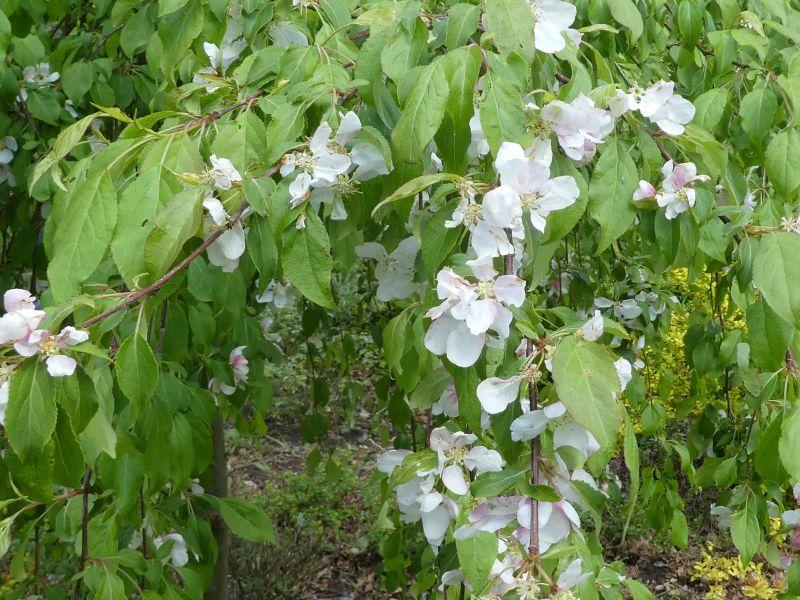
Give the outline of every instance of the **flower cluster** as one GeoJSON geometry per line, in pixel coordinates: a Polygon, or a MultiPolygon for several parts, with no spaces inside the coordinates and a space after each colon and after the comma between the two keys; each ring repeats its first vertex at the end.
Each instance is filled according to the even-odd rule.
{"type": "Polygon", "coordinates": [[[26,102],[28,98],[28,88],[36,89],[42,87],[47,87],[53,84],[59,80],[60,76],[59,72],[51,72],[49,63],[39,63],[39,64],[23,68],[23,80],[18,93],[17,100],[20,102],[26,102]]]}
{"type": "Polygon", "coordinates": [[[667,82],[662,80],[644,90],[635,85],[628,93],[617,90],[615,97],[609,101],[609,107],[615,116],[619,116],[629,111],[638,110],[642,116],[657,124],[660,129],[670,135],[680,135],[684,133],[685,127],[693,118],[696,110],[693,104],[679,95],[674,93],[675,82],[667,82]]]}
{"type": "Polygon", "coordinates": [[[40,354],[45,355],[48,374],[55,377],[68,376],[74,373],[77,363],[74,359],[63,352],[66,348],[85,342],[89,337],[87,332],[79,330],[71,326],[64,327],[56,336],[47,329],[37,328],[46,316],[44,311],[36,309],[36,299],[28,291],[20,289],[12,289],[5,292],[4,297],[5,314],[0,319],[0,344],[7,344],[13,342],[14,348],[20,356],[31,357],[40,354]]]}
{"type": "Polygon", "coordinates": [[[478,259],[469,262],[474,274],[478,279],[478,283],[472,283],[449,268],[442,269],[437,276],[437,294],[442,303],[426,312],[426,316],[434,319],[424,339],[425,347],[436,355],[446,354],[448,359],[458,366],[466,367],[475,363],[487,341],[489,328],[495,332],[501,341],[508,337],[512,314],[507,306],[521,306],[525,296],[525,282],[513,274],[496,277],[497,273],[491,266],[491,260],[478,259]]]}
{"type": "Polygon", "coordinates": [[[690,162],[675,165],[673,161],[669,160],[663,166],[661,170],[663,179],[661,189],[657,190],[653,185],[646,181],[642,180],[633,196],[633,201],[640,201],[654,198],[658,206],[665,209],[665,215],[668,220],[672,220],[695,205],[696,199],[696,192],[693,185],[695,181],[705,182],[711,179],[706,175],[697,175],[697,169],[695,164],[690,162]]]}
{"type": "Polygon", "coordinates": [[[7,182],[12,188],[16,184],[14,176],[9,167],[10,164],[14,157],[15,153],[18,149],[18,145],[16,139],[10,136],[5,136],[0,141],[0,183],[7,182]]]}
{"type": "MultiPolygon", "coordinates": [[[[282,158],[280,172],[284,178],[297,170],[298,174],[289,186],[292,209],[309,200],[314,210],[318,210],[321,204],[331,205],[330,219],[344,220],[348,217],[342,198],[356,190],[353,182],[367,180],[380,175],[389,173],[390,167],[380,150],[372,144],[364,140],[357,139],[362,129],[360,118],[352,111],[342,116],[336,133],[331,140],[334,131],[326,121],[320,124],[308,143],[307,149],[287,154],[282,158]]],[[[301,216],[297,227],[303,227],[304,220],[301,216]]]]}
{"type": "Polygon", "coordinates": [[[221,393],[225,395],[232,395],[238,388],[248,381],[249,375],[249,362],[243,353],[247,346],[237,346],[229,353],[229,365],[232,373],[233,385],[230,385],[216,378],[211,378],[208,383],[209,389],[216,394],[221,393]]]}

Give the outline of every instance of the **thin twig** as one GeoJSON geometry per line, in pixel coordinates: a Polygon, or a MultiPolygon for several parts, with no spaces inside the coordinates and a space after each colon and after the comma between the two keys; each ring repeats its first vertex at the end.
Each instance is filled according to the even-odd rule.
{"type": "MultiPolygon", "coordinates": [[[[82,492],[82,513],[81,536],[81,553],[79,561],[79,573],[84,570],[88,557],[88,538],[89,488],[91,476],[91,469],[86,467],[83,479],[82,492]]],[[[82,582],[82,577],[77,581],[75,599],[81,598],[82,582]]]]}

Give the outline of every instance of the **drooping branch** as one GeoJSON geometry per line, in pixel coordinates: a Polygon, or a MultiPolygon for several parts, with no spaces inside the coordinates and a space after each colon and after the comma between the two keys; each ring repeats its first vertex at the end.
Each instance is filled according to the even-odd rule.
{"type": "MultiPolygon", "coordinates": [[[[183,271],[226,231],[232,227],[242,216],[248,206],[246,200],[231,217],[226,224],[213,232],[196,248],[192,252],[155,282],[144,288],[133,292],[118,304],[83,322],[80,327],[87,328],[122,310],[134,304],[141,299],[154,294],[176,276],[183,271]]],[[[275,165],[266,171],[262,176],[269,177],[278,172],[279,166],[275,165]]]]}

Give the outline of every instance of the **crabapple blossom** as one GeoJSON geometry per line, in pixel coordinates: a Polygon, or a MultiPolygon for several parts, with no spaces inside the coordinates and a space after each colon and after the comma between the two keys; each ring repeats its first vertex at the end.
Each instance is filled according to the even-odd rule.
{"type": "Polygon", "coordinates": [[[550,54],[556,53],[564,49],[566,45],[564,35],[570,31],[570,27],[575,20],[577,12],[575,5],[561,0],[526,0],[534,17],[534,45],[537,50],[550,54]]]}
{"type": "Polygon", "coordinates": [[[476,108],[473,115],[470,120],[469,124],[471,135],[471,140],[467,150],[467,155],[472,159],[479,159],[486,155],[490,152],[490,147],[483,130],[478,109],[476,108]]]}
{"type": "Polygon", "coordinates": [[[570,176],[561,176],[550,179],[548,165],[528,156],[518,143],[504,142],[499,150],[494,166],[500,176],[501,185],[485,195],[483,203],[484,220],[501,227],[511,227],[513,220],[527,211],[534,228],[541,232],[545,231],[547,217],[552,211],[562,209],[574,204],[580,194],[575,180],[570,176]]]}
{"type": "Polygon", "coordinates": [[[75,359],[62,353],[67,347],[79,344],[88,340],[89,336],[86,331],[78,330],[71,326],[67,326],[62,329],[60,333],[54,336],[46,329],[36,329],[24,338],[18,340],[14,345],[15,350],[22,356],[30,357],[40,353],[47,355],[46,361],[47,370],[50,375],[56,377],[69,376],[73,374],[77,365],[75,359]]]}
{"type": "Polygon", "coordinates": [[[602,315],[599,310],[595,310],[593,316],[584,324],[580,330],[584,338],[588,341],[594,342],[602,336],[604,332],[604,321],[602,315]]]}
{"type": "Polygon", "coordinates": [[[14,154],[18,149],[18,145],[16,139],[10,136],[4,136],[0,141],[0,166],[6,166],[10,164],[14,156],[14,154]]]}
{"type": "Polygon", "coordinates": [[[210,159],[212,167],[208,172],[216,188],[223,190],[228,190],[232,188],[235,183],[241,183],[242,179],[241,175],[228,158],[219,158],[215,155],[211,155],[210,159]]]}
{"type": "Polygon", "coordinates": [[[354,249],[360,258],[371,258],[376,260],[375,274],[378,284],[376,299],[383,301],[406,298],[416,290],[417,286],[413,281],[415,260],[421,246],[417,240],[412,236],[401,241],[395,250],[390,253],[380,244],[373,242],[362,243],[354,249]]]}
{"type": "Polygon", "coordinates": [[[627,320],[634,319],[642,314],[642,309],[637,303],[636,299],[629,298],[621,301],[613,301],[603,297],[599,297],[594,300],[594,306],[601,309],[604,309],[613,307],[614,317],[622,318],[627,320]]]}
{"type": "Polygon", "coordinates": [[[540,112],[543,130],[555,132],[559,144],[567,156],[577,162],[585,162],[593,158],[596,152],[597,145],[602,143],[604,138],[612,132],[614,124],[612,115],[607,111],[596,107],[593,101],[585,95],[581,94],[570,103],[566,103],[562,101],[553,101],[544,106],[540,112]]]}
{"type": "Polygon", "coordinates": [[[459,403],[454,383],[450,383],[446,389],[442,393],[439,398],[431,407],[431,411],[433,415],[439,415],[443,414],[447,417],[451,418],[455,418],[459,416],[459,403]]]}
{"type": "Polygon", "coordinates": [[[645,199],[654,198],[658,206],[666,209],[664,214],[668,220],[672,220],[695,205],[696,195],[693,183],[697,181],[705,182],[710,179],[708,175],[697,175],[697,169],[695,164],[690,162],[677,164],[670,160],[663,165],[661,171],[663,179],[660,191],[646,181],[641,181],[638,188],[633,196],[633,201],[640,201],[645,199]]]}
{"type": "Polygon", "coordinates": [[[568,565],[557,579],[556,584],[559,590],[564,590],[569,589],[581,583],[586,580],[591,576],[591,572],[584,572],[581,559],[577,558],[568,565]]]}
{"type": "Polygon", "coordinates": [[[238,267],[239,259],[245,250],[246,233],[240,219],[231,220],[220,201],[212,196],[207,196],[203,202],[203,206],[207,212],[207,216],[205,220],[205,230],[207,234],[211,233],[221,228],[225,228],[224,232],[207,247],[207,255],[210,262],[214,265],[220,267],[225,272],[231,272],[238,267]]]}
{"type": "Polygon", "coordinates": [[[780,228],[785,231],[790,233],[794,233],[800,235],[800,216],[790,218],[782,217],[780,224],[780,228]]]}
{"type": "Polygon", "coordinates": [[[478,358],[487,340],[487,332],[491,328],[503,341],[508,335],[512,314],[505,305],[521,306],[525,297],[524,281],[513,275],[503,275],[493,280],[495,269],[487,269],[485,262],[472,262],[473,273],[481,280],[474,285],[448,268],[442,269],[437,276],[437,295],[443,302],[425,314],[434,320],[425,336],[425,347],[436,355],[446,354],[453,364],[464,367],[472,365],[478,358]]]}
{"type": "Polygon", "coordinates": [[[556,402],[543,408],[527,412],[514,420],[510,426],[512,440],[517,441],[527,441],[538,437],[545,429],[549,422],[560,417],[565,414],[566,409],[561,402],[556,402]]]}
{"type": "Polygon", "coordinates": [[[662,80],[644,90],[634,85],[627,94],[618,89],[616,94],[609,102],[609,108],[614,116],[620,116],[629,111],[637,110],[646,118],[655,123],[666,133],[670,135],[680,135],[686,130],[684,126],[691,121],[695,113],[695,108],[693,104],[679,95],[674,93],[675,82],[667,82],[662,80]]]}
{"type": "Polygon", "coordinates": [[[556,449],[563,446],[569,446],[575,448],[582,454],[588,457],[592,455],[599,450],[601,446],[593,434],[583,427],[570,419],[567,419],[558,424],[555,429],[553,435],[553,444],[556,449]]]}
{"type": "Polygon", "coordinates": [[[60,76],[58,72],[51,72],[49,63],[41,63],[34,65],[25,67],[22,73],[24,85],[20,87],[17,98],[21,102],[25,102],[28,98],[28,91],[27,87],[32,84],[33,88],[42,87],[47,87],[59,80],[60,76]]]}
{"type": "Polygon", "coordinates": [[[485,472],[501,471],[504,461],[497,451],[488,449],[483,446],[474,446],[467,451],[467,447],[473,444],[477,439],[476,435],[459,432],[452,433],[444,427],[438,427],[431,432],[429,445],[431,449],[437,452],[439,460],[437,472],[440,476],[445,487],[456,495],[465,495],[468,490],[468,485],[464,476],[463,466],[469,471],[475,471],[478,475],[485,472]]]}
{"type": "Polygon", "coordinates": [[[186,542],[183,536],[178,533],[172,533],[154,538],[153,542],[156,548],[160,548],[163,544],[172,543],[169,555],[164,559],[164,563],[169,562],[176,568],[184,567],[189,561],[188,550],[186,542]]]}
{"type": "Polygon", "coordinates": [[[260,303],[269,304],[274,308],[278,310],[285,308],[296,301],[297,297],[297,290],[290,284],[285,284],[272,279],[265,289],[263,293],[256,297],[256,301],[260,303]]]}
{"type": "Polygon", "coordinates": [[[247,43],[242,37],[242,25],[235,19],[229,19],[225,34],[219,46],[209,42],[203,42],[203,49],[209,60],[210,66],[202,69],[194,76],[193,83],[204,84],[207,92],[212,93],[220,87],[215,85],[214,78],[223,76],[228,67],[239,58],[243,50],[247,47],[247,43]]]}
{"type": "Polygon", "coordinates": [[[246,346],[238,346],[232,350],[229,356],[229,363],[233,373],[233,378],[235,386],[248,381],[249,370],[248,361],[243,352],[246,348],[246,346]]]}
{"type": "Polygon", "coordinates": [[[620,391],[624,391],[632,378],[632,365],[628,360],[623,357],[621,357],[614,362],[614,366],[616,370],[620,383],[620,391]]]}
{"type": "MultiPolygon", "coordinates": [[[[566,500],[555,502],[538,502],[539,544],[539,552],[544,553],[553,545],[565,539],[574,531],[579,531],[581,523],[579,515],[571,503],[566,500]]],[[[517,519],[520,526],[515,534],[526,547],[530,544],[530,530],[532,498],[522,498],[517,515],[517,519]]]]}
{"type": "Polygon", "coordinates": [[[35,297],[25,290],[15,288],[4,292],[4,308],[6,312],[0,319],[0,344],[8,343],[27,338],[39,325],[45,316],[45,312],[35,308],[35,297]]]}

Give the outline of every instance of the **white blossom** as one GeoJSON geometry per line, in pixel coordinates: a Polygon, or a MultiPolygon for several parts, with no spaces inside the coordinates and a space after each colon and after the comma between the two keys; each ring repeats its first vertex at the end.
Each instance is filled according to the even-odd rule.
{"type": "Polygon", "coordinates": [[[490,152],[489,144],[483,130],[478,109],[476,108],[473,115],[470,120],[469,124],[471,135],[471,140],[467,150],[468,157],[472,159],[479,159],[490,152]]]}
{"type": "Polygon", "coordinates": [[[541,117],[546,126],[556,134],[559,144],[567,156],[576,162],[586,162],[595,156],[597,146],[613,129],[614,123],[611,113],[596,107],[591,99],[582,94],[570,103],[559,101],[550,102],[541,111],[541,117]]]}
{"type": "Polygon", "coordinates": [[[604,331],[604,321],[602,315],[599,310],[595,310],[593,316],[582,326],[581,331],[584,338],[588,341],[595,341],[603,335],[604,331]]]}
{"type": "Polygon", "coordinates": [[[417,285],[413,282],[415,260],[421,246],[417,240],[412,236],[401,241],[395,250],[390,253],[380,244],[373,242],[363,243],[355,248],[356,254],[361,258],[371,258],[376,260],[375,276],[378,283],[376,294],[377,299],[383,301],[406,298],[417,290],[417,285]]]}
{"type": "Polygon", "coordinates": [[[570,27],[575,20],[577,11],[575,5],[561,0],[527,0],[534,17],[534,44],[536,49],[549,54],[553,54],[564,49],[566,45],[564,35],[570,32],[570,27]]]}
{"type": "Polygon", "coordinates": [[[157,549],[168,543],[172,543],[169,554],[164,560],[164,562],[170,562],[176,568],[184,567],[189,562],[188,549],[184,537],[178,533],[171,533],[167,535],[156,537],[153,541],[157,549]]]}
{"type": "Polygon", "coordinates": [[[699,181],[704,182],[710,179],[708,175],[697,175],[696,165],[690,162],[677,164],[670,160],[664,164],[661,171],[663,179],[660,191],[645,181],[640,182],[639,187],[633,196],[633,201],[640,201],[649,198],[654,198],[658,206],[666,209],[664,214],[668,220],[672,220],[695,205],[696,199],[696,193],[694,187],[694,182],[699,181]]]}
{"type": "Polygon", "coordinates": [[[295,302],[297,298],[297,290],[290,284],[284,284],[275,280],[271,280],[262,294],[255,298],[257,302],[272,305],[275,309],[279,310],[287,307],[295,302]]]}
{"type": "Polygon", "coordinates": [[[220,267],[225,272],[231,272],[238,267],[239,259],[245,250],[246,233],[240,219],[236,219],[232,223],[221,202],[212,196],[207,196],[203,202],[203,206],[207,211],[207,216],[205,220],[205,230],[207,234],[211,233],[221,228],[227,228],[220,236],[210,244],[207,250],[208,259],[214,265],[220,267]]]}
{"type": "Polygon", "coordinates": [[[39,63],[39,64],[23,68],[23,85],[19,88],[18,100],[22,102],[26,101],[28,97],[28,92],[27,87],[47,87],[58,81],[60,76],[58,72],[51,72],[49,63],[39,63]]]}
{"type": "Polygon", "coordinates": [[[208,172],[216,188],[223,190],[230,190],[235,183],[241,183],[243,178],[230,160],[226,158],[220,158],[213,154],[210,158],[212,167],[208,172]]]}

